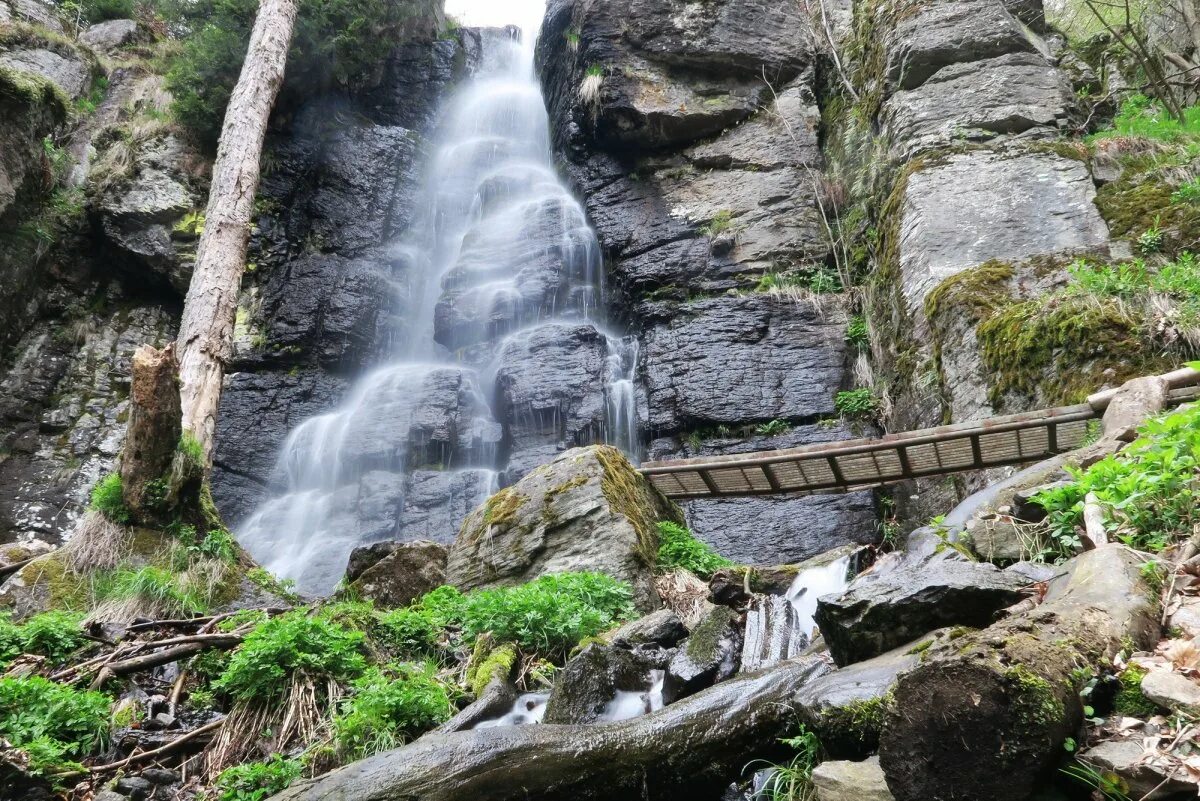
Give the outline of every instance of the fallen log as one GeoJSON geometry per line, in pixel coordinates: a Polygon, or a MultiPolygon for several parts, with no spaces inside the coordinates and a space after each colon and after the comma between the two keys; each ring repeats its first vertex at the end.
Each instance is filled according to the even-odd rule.
{"type": "Polygon", "coordinates": [[[1155,596],[1142,579],[1140,567],[1146,557],[1115,543],[1085,552],[1068,563],[1066,574],[1051,581],[1043,604],[927,651],[920,665],[899,678],[881,735],[880,760],[890,788],[897,801],[1025,801],[1062,756],[1065,738],[1076,735],[1084,714],[1078,693],[1088,670],[1105,665],[1128,643],[1147,648],[1159,635],[1155,596]]]}
{"type": "Polygon", "coordinates": [[[783,756],[777,739],[795,733],[794,695],[805,682],[829,669],[824,661],[812,658],[781,663],[767,670],[723,682],[657,712],[631,720],[599,725],[542,725],[494,728],[428,735],[407,746],[354,763],[275,796],[276,801],[462,801],[581,799],[623,801],[630,798],[677,799],[716,799],[753,759],[783,756]]]}
{"type": "Polygon", "coordinates": [[[192,656],[210,648],[234,648],[242,642],[244,636],[236,634],[226,635],[199,635],[191,637],[175,638],[175,642],[184,641],[177,645],[104,665],[93,680],[89,689],[97,689],[112,678],[146,670],[180,660],[192,656]]]}

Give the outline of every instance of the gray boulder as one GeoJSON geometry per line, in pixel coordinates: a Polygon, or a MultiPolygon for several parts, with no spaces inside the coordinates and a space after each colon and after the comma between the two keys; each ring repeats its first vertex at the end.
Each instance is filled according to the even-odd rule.
{"type": "Polygon", "coordinates": [[[885,779],[878,757],[873,757],[861,762],[837,761],[824,761],[814,769],[812,775],[812,782],[816,790],[818,801],[893,801],[893,797],[887,787],[885,779]]]}
{"type": "Polygon", "coordinates": [[[548,700],[543,722],[584,724],[609,719],[611,715],[609,708],[619,693],[646,693],[650,683],[649,672],[630,650],[594,643],[588,645],[555,674],[554,686],[548,700]]]}
{"type": "Polygon", "coordinates": [[[688,639],[678,650],[668,666],[663,688],[664,700],[668,704],[732,677],[737,671],[740,663],[742,646],[742,633],[739,615],[728,607],[718,606],[711,609],[705,617],[692,631],[688,639]]]}
{"type": "Polygon", "coordinates": [[[76,52],[67,48],[32,47],[25,49],[13,49],[0,53],[0,66],[39,77],[52,83],[71,99],[77,98],[84,94],[90,86],[92,75],[91,67],[76,52]]]}
{"type": "Polygon", "coordinates": [[[662,609],[624,624],[611,635],[610,640],[614,646],[629,648],[648,645],[670,648],[678,644],[688,636],[688,631],[683,622],[676,613],[668,609],[662,609]]]}
{"type": "Polygon", "coordinates": [[[1196,794],[1196,785],[1185,778],[1177,775],[1177,766],[1157,757],[1148,757],[1141,739],[1125,739],[1102,742],[1080,753],[1080,761],[1101,771],[1114,773],[1128,785],[1128,797],[1151,801],[1162,801],[1175,798],[1190,798],[1196,794]]]}
{"type": "Polygon", "coordinates": [[[1200,686],[1182,674],[1166,669],[1148,671],[1141,681],[1141,692],[1146,698],[1168,710],[1194,713],[1200,709],[1200,686]]]}
{"type": "MultiPolygon", "coordinates": [[[[425,541],[414,541],[403,543],[391,543],[394,547],[384,556],[372,565],[362,570],[350,583],[350,589],[357,597],[374,602],[376,606],[383,608],[395,608],[409,605],[426,593],[446,583],[446,572],[447,548],[441,544],[425,541]]],[[[360,549],[351,554],[351,561],[355,561],[355,555],[360,549]]]]}
{"type": "Polygon", "coordinates": [[[1020,601],[1029,582],[1025,577],[1005,572],[990,564],[966,561],[941,553],[922,560],[909,559],[883,560],[874,570],[858,577],[842,595],[820,598],[815,617],[834,660],[841,666],[873,657],[940,627],[957,625],[978,628],[990,625],[996,612],[1020,601]]]}
{"type": "Polygon", "coordinates": [[[80,34],[80,42],[98,52],[109,53],[134,42],[139,38],[139,31],[138,24],[135,20],[125,19],[114,19],[91,25],[80,34]]]}
{"type": "Polygon", "coordinates": [[[467,517],[451,549],[447,570],[449,583],[464,589],[527,582],[543,574],[572,571],[600,571],[632,585],[638,605],[647,610],[659,606],[651,576],[657,553],[657,521],[680,520],[678,510],[654,490],[617,449],[607,446],[571,449],[547,464],[539,467],[516,484],[500,491],[467,517]]]}

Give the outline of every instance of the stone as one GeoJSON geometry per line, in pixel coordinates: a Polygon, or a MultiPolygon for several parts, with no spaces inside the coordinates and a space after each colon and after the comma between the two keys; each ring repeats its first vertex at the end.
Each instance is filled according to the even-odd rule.
{"type": "Polygon", "coordinates": [[[1200,686],[1182,674],[1167,670],[1156,670],[1146,672],[1141,683],[1142,694],[1151,701],[1169,710],[1176,711],[1194,712],[1200,709],[1200,686]]]}
{"type": "Polygon", "coordinates": [[[139,775],[157,785],[169,785],[177,783],[181,781],[181,777],[179,773],[175,771],[161,768],[148,768],[141,771],[139,775]]]}
{"type": "Polygon", "coordinates": [[[1096,191],[1084,163],[1045,153],[1018,154],[974,152],[950,156],[941,163],[911,173],[905,189],[900,222],[899,255],[903,295],[911,311],[920,314],[927,294],[947,277],[990,260],[1015,262],[1036,256],[1104,246],[1109,232],[1093,201],[1096,191]]]}
{"type": "Polygon", "coordinates": [[[649,408],[648,423],[656,431],[670,433],[704,425],[737,424],[750,420],[798,419],[835,414],[832,388],[838,386],[843,371],[845,315],[838,306],[821,313],[808,305],[798,305],[764,293],[750,296],[704,299],[687,305],[687,313],[649,331],[644,340],[644,383],[649,408]]]}
{"type": "Polygon", "coordinates": [[[571,449],[495,495],[467,517],[449,553],[447,581],[463,590],[527,582],[547,573],[596,570],[631,584],[637,602],[645,611],[659,606],[651,575],[657,552],[657,532],[654,526],[660,520],[680,520],[677,510],[651,487],[617,450],[607,445],[571,449]]]}
{"type": "Polygon", "coordinates": [[[66,55],[59,50],[35,47],[27,49],[15,49],[0,53],[0,66],[37,76],[51,82],[60,89],[71,99],[79,98],[88,89],[92,77],[89,65],[73,54],[66,55]]]}
{"type": "Polygon", "coordinates": [[[148,780],[137,776],[128,776],[117,780],[115,787],[118,791],[134,801],[143,801],[151,796],[154,792],[154,784],[148,780]]]}
{"type": "Polygon", "coordinates": [[[713,608],[693,630],[685,643],[681,645],[667,668],[663,689],[664,701],[669,704],[729,678],[736,674],[740,661],[742,642],[742,634],[738,614],[728,607],[718,606],[713,608]]]}
{"type": "Polygon", "coordinates": [[[1058,70],[1039,53],[1022,52],[1003,55],[992,59],[949,65],[940,70],[918,88],[895,92],[885,104],[883,115],[885,130],[903,157],[910,158],[926,150],[946,147],[956,142],[1022,134],[1041,127],[1045,135],[1055,133],[1066,120],[1074,101],[1070,85],[1058,70]]]}
{"type": "Polygon", "coordinates": [[[609,638],[612,644],[619,647],[632,647],[642,645],[654,645],[666,648],[674,647],[688,636],[688,631],[683,622],[676,613],[668,609],[662,609],[631,621],[618,628],[609,638]]]}
{"type": "Polygon", "coordinates": [[[1130,442],[1137,438],[1137,428],[1149,418],[1162,410],[1166,405],[1170,388],[1165,379],[1158,376],[1145,376],[1130,380],[1121,386],[1110,402],[1103,416],[1104,436],[1125,442],[1130,442]]]}
{"type": "Polygon", "coordinates": [[[1166,629],[1179,629],[1187,638],[1194,639],[1200,637],[1200,596],[1183,595],[1177,593],[1173,598],[1166,624],[1166,629]]]}
{"type": "Polygon", "coordinates": [[[53,6],[40,0],[7,0],[14,15],[18,18],[35,24],[57,33],[63,33],[64,29],[53,6]]]}
{"type": "Polygon", "coordinates": [[[555,675],[554,685],[545,710],[544,723],[562,723],[583,724],[612,719],[609,708],[619,692],[632,693],[646,692],[651,684],[648,672],[629,650],[593,643],[574,656],[555,675]]]}
{"type": "Polygon", "coordinates": [[[134,20],[126,19],[114,19],[91,25],[80,34],[80,42],[96,51],[109,53],[136,41],[139,37],[138,23],[134,20]]]}
{"type": "Polygon", "coordinates": [[[350,590],[363,600],[373,601],[378,608],[396,608],[409,605],[425,594],[446,583],[446,570],[447,550],[444,545],[426,541],[413,541],[395,544],[388,554],[374,564],[362,571],[350,584],[350,590]]]}
{"type": "Polygon", "coordinates": [[[1017,524],[1010,518],[996,518],[984,520],[974,518],[969,521],[965,530],[968,535],[972,550],[986,561],[997,562],[1018,561],[1031,558],[1038,554],[1031,552],[1034,542],[1029,535],[1023,535],[1017,524]]]}
{"type": "Polygon", "coordinates": [[[354,581],[365,571],[396,550],[400,543],[393,541],[386,541],[360,546],[351,551],[346,567],[345,580],[348,584],[354,581]]]}
{"type": "Polygon", "coordinates": [[[880,560],[875,569],[857,577],[843,594],[820,597],[815,617],[834,660],[841,666],[875,656],[940,627],[958,625],[979,628],[992,623],[995,613],[1022,600],[1029,580],[1019,575],[1006,573],[991,564],[966,561],[944,552],[925,559],[880,560]]]}
{"type": "Polygon", "coordinates": [[[883,772],[877,756],[861,762],[837,761],[825,761],[818,765],[812,772],[812,782],[817,792],[817,801],[893,801],[893,797],[887,787],[883,772]]]}
{"type": "Polygon", "coordinates": [[[1176,774],[1176,766],[1148,754],[1141,741],[1137,739],[1105,741],[1083,751],[1079,755],[1080,761],[1097,769],[1117,774],[1129,786],[1128,797],[1157,801],[1171,798],[1188,797],[1195,793],[1195,784],[1176,774]]]}
{"type": "Polygon", "coordinates": [[[94,801],[127,801],[128,797],[108,788],[102,788],[95,796],[94,801]]]}

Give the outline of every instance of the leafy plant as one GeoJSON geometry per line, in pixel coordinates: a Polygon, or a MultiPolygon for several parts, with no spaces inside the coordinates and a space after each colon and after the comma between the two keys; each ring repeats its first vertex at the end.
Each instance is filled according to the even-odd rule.
{"type": "Polygon", "coordinates": [[[36,675],[20,678],[0,678],[0,737],[15,747],[25,749],[29,755],[33,773],[42,775],[71,767],[69,760],[79,758],[102,746],[108,738],[110,697],[97,692],[76,690],[36,675]]]}
{"type": "Polygon", "coordinates": [[[283,791],[300,776],[302,768],[300,761],[286,758],[278,754],[274,754],[265,762],[251,762],[225,769],[217,778],[214,785],[217,801],[260,801],[283,791]]]}
{"type": "Polygon", "coordinates": [[[437,679],[435,666],[408,664],[393,665],[385,671],[378,668],[371,668],[353,684],[353,694],[333,719],[334,735],[340,751],[351,759],[359,759],[400,745],[450,718],[454,708],[445,684],[437,679]]]}
{"type": "Polygon", "coordinates": [[[1180,185],[1176,190],[1172,192],[1171,199],[1172,203],[1194,203],[1200,201],[1200,177],[1190,180],[1180,185]]]}
{"type": "Polygon", "coordinates": [[[66,661],[69,656],[88,641],[81,628],[85,614],[65,611],[48,611],[31,617],[22,625],[17,627],[20,651],[24,653],[44,655],[52,665],[59,665],[66,661]]]}
{"type": "Polygon", "coordinates": [[[582,572],[544,575],[531,582],[519,586],[480,590],[463,596],[461,623],[464,636],[471,642],[484,633],[491,633],[497,642],[513,642],[530,652],[550,658],[564,658],[573,646],[585,637],[594,636],[635,615],[631,590],[627,585],[601,573],[582,572]]]}
{"type": "Polygon", "coordinates": [[[785,433],[791,430],[792,426],[786,420],[778,419],[774,419],[766,423],[760,424],[755,427],[755,433],[761,436],[774,436],[785,433]]]}
{"type": "Polygon", "coordinates": [[[1117,454],[1111,455],[1082,470],[1071,468],[1072,482],[1039,492],[1033,499],[1048,512],[1046,524],[1053,538],[1072,538],[1082,523],[1084,500],[1088,493],[1095,493],[1110,528],[1123,543],[1138,550],[1159,552],[1178,539],[1190,536],[1197,518],[1195,508],[1199,490],[1197,472],[1200,467],[1200,405],[1190,405],[1173,413],[1146,421],[1139,430],[1139,438],[1117,454]]]}
{"type": "Polygon", "coordinates": [[[732,561],[722,556],[705,543],[695,538],[691,531],[685,527],[669,521],[660,521],[658,525],[660,543],[657,560],[658,568],[664,570],[686,569],[703,578],[707,578],[720,569],[735,565],[732,561]]]}
{"type": "Polygon", "coordinates": [[[764,788],[764,792],[769,801],[814,801],[817,797],[816,789],[812,782],[812,773],[821,760],[821,745],[816,735],[801,725],[799,735],[781,740],[783,744],[795,750],[796,754],[788,763],[781,765],[768,765],[771,774],[764,788]]]}
{"type": "Polygon", "coordinates": [[[114,523],[127,524],[131,521],[131,513],[124,503],[123,496],[122,482],[119,473],[114,472],[104,477],[96,484],[91,493],[90,502],[91,508],[97,510],[114,523]]]}
{"type": "Polygon", "coordinates": [[[1111,128],[1093,135],[1092,140],[1118,136],[1127,137],[1142,137],[1171,142],[1190,136],[1200,135],[1200,106],[1192,106],[1185,109],[1182,122],[1166,111],[1161,104],[1143,95],[1135,94],[1124,100],[1111,128]]]}
{"type": "Polygon", "coordinates": [[[1159,226],[1155,224],[1143,232],[1138,238],[1137,243],[1139,252],[1143,254],[1152,254],[1157,253],[1162,250],[1164,240],[1164,236],[1159,226]]]}
{"type": "Polygon", "coordinates": [[[709,222],[700,228],[701,232],[710,237],[715,237],[729,230],[732,226],[732,212],[726,208],[715,212],[709,222]]]}
{"type": "Polygon", "coordinates": [[[865,317],[861,315],[855,315],[850,318],[844,340],[856,349],[862,350],[866,349],[868,342],[868,327],[865,317]]]}
{"type": "Polygon", "coordinates": [[[251,632],[233,655],[221,676],[213,683],[213,687],[239,700],[266,702],[283,694],[297,674],[312,679],[350,680],[362,674],[367,664],[362,652],[364,636],[362,632],[352,631],[319,615],[310,615],[302,610],[297,610],[266,621],[251,632]]]}
{"type": "Polygon", "coordinates": [[[846,417],[855,418],[864,418],[872,415],[879,409],[879,400],[869,388],[859,388],[851,390],[841,391],[835,395],[834,404],[838,413],[846,417]]]}

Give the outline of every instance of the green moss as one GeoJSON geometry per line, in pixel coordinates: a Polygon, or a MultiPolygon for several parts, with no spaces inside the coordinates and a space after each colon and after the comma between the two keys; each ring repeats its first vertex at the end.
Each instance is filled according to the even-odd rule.
{"type": "Polygon", "coordinates": [[[932,322],[936,321],[941,311],[952,309],[956,312],[964,308],[974,315],[973,319],[977,320],[1011,302],[1007,285],[1016,273],[1014,265],[996,260],[992,260],[978,266],[955,274],[945,279],[927,295],[925,302],[925,317],[932,322]]]}
{"type": "Polygon", "coordinates": [[[1159,707],[1142,693],[1141,683],[1146,673],[1135,666],[1131,666],[1119,675],[1120,689],[1114,697],[1114,710],[1120,715],[1144,719],[1159,714],[1159,707]]]}
{"type": "Polygon", "coordinates": [[[1065,714],[1065,708],[1061,699],[1056,695],[1050,682],[1023,665],[1018,664],[1008,668],[1003,676],[1015,689],[1012,706],[1014,713],[1019,721],[1031,730],[1037,730],[1055,721],[1061,720],[1065,714]]]}
{"type": "MultiPolygon", "coordinates": [[[[506,678],[510,676],[517,660],[518,654],[517,647],[509,643],[492,649],[474,665],[468,665],[467,672],[467,682],[476,697],[480,697],[490,682],[496,678],[506,678]]],[[[480,653],[479,645],[486,642],[482,639],[477,642],[476,655],[480,653]]]]}
{"type": "Polygon", "coordinates": [[[603,470],[601,485],[603,494],[612,508],[627,518],[633,526],[638,537],[638,551],[645,564],[652,565],[656,562],[659,546],[658,525],[660,518],[683,524],[683,517],[678,508],[661,497],[633,467],[619,450],[610,446],[594,446],[593,451],[603,470]]]}
{"type": "Polygon", "coordinates": [[[830,707],[821,713],[818,728],[822,741],[835,741],[848,746],[857,746],[870,750],[877,744],[883,725],[885,715],[893,697],[891,692],[885,695],[877,698],[851,702],[841,706],[830,707]]]}
{"type": "Polygon", "coordinates": [[[1127,168],[1123,177],[1100,188],[1097,193],[1096,205],[1109,226],[1112,236],[1136,240],[1148,231],[1157,229],[1163,232],[1162,248],[1169,256],[1183,249],[1194,249],[1200,241],[1200,205],[1192,203],[1173,203],[1174,186],[1152,173],[1139,173],[1136,169],[1127,168]]]}
{"type": "Polygon", "coordinates": [[[692,631],[687,641],[687,655],[696,662],[703,662],[707,660],[717,651],[720,641],[732,622],[736,620],[737,614],[728,607],[720,606],[713,609],[692,631]]]}
{"type": "Polygon", "coordinates": [[[510,487],[501,490],[490,497],[485,505],[483,513],[483,522],[485,526],[507,526],[515,519],[517,512],[530,500],[527,496],[510,487]]]}

